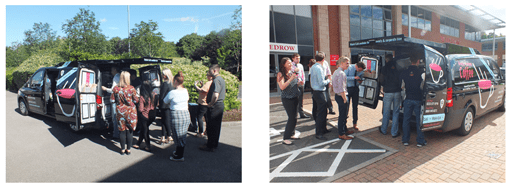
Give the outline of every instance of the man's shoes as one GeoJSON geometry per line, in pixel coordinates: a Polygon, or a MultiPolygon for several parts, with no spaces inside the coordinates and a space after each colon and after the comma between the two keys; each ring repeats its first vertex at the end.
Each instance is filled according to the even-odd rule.
{"type": "Polygon", "coordinates": [[[324,132],[324,134],[331,132],[331,130],[325,129],[324,132]]]}
{"type": "Polygon", "coordinates": [[[355,133],[353,132],[355,131],[347,130],[345,133],[347,135],[355,133]]]}
{"type": "Polygon", "coordinates": [[[359,127],[358,129],[357,124],[353,124],[353,129],[358,130],[359,130],[359,127]]]}
{"type": "Polygon", "coordinates": [[[407,142],[403,142],[404,147],[405,146],[408,146],[410,144],[407,142]]]}
{"type": "Polygon", "coordinates": [[[184,157],[179,158],[173,157],[175,156],[170,156],[170,158],[169,159],[173,161],[182,162],[184,161],[184,157]]]}
{"type": "Polygon", "coordinates": [[[321,135],[316,135],[315,138],[321,140],[327,140],[327,138],[321,135]]]}
{"type": "Polygon", "coordinates": [[[214,148],[211,148],[204,144],[205,145],[200,146],[199,149],[203,151],[214,152],[214,148]]]}
{"type": "Polygon", "coordinates": [[[396,138],[401,135],[399,131],[395,136],[392,136],[392,138],[396,138]]]}
{"type": "Polygon", "coordinates": [[[418,147],[426,146],[427,143],[426,142],[422,144],[420,143],[418,143],[417,146],[418,147]]]}
{"type": "Polygon", "coordinates": [[[380,126],[379,125],[378,130],[382,135],[387,135],[382,132],[382,127],[380,126]]]}
{"type": "Polygon", "coordinates": [[[327,114],[331,114],[334,115],[337,114],[333,111],[331,111],[327,114]]]}
{"type": "Polygon", "coordinates": [[[311,117],[305,114],[301,114],[300,117],[301,118],[309,118],[311,117]]]}
{"type": "Polygon", "coordinates": [[[345,135],[339,135],[338,138],[344,140],[351,140],[354,138],[349,136],[348,136],[344,134],[345,135]]]}

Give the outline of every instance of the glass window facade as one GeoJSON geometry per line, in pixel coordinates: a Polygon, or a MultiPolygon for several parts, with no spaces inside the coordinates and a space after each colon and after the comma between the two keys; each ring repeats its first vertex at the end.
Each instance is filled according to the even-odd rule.
{"type": "MultiPolygon", "coordinates": [[[[492,51],[493,44],[492,42],[490,43],[483,43],[482,46],[482,51],[492,51]]],[[[496,42],[495,45],[495,51],[499,50],[498,49],[498,44],[500,43],[496,42]]]]}
{"type": "Polygon", "coordinates": [[[473,41],[480,41],[481,39],[481,31],[479,31],[473,27],[469,25],[465,25],[465,39],[473,41]]]}
{"type": "Polygon", "coordinates": [[[459,37],[459,31],[460,23],[457,21],[449,18],[445,16],[441,16],[440,21],[440,33],[443,34],[456,37],[459,37]]]}
{"type": "Polygon", "coordinates": [[[391,6],[381,6],[361,5],[363,6],[355,5],[349,6],[350,12],[350,41],[367,39],[381,37],[390,36],[392,35],[392,31],[391,27],[392,23],[391,10],[391,6]]]}
{"type": "Polygon", "coordinates": [[[411,17],[409,18],[408,7],[407,5],[403,5],[402,8],[402,25],[409,26],[409,20],[410,18],[411,20],[411,27],[429,31],[431,31],[431,28],[432,12],[423,9],[415,6],[411,6],[411,17]]]}

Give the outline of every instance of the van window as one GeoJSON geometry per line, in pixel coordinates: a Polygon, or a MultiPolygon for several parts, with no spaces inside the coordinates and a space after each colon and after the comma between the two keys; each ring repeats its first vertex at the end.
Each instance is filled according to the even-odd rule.
{"type": "Polygon", "coordinates": [[[492,78],[492,73],[491,75],[492,70],[492,68],[490,72],[487,68],[488,67],[490,68],[488,64],[484,64],[485,60],[483,63],[481,58],[463,58],[465,59],[460,59],[455,62],[453,66],[454,74],[454,82],[457,83],[468,81],[477,81],[481,79],[485,79],[492,78]]]}
{"type": "Polygon", "coordinates": [[[500,70],[500,69],[496,62],[492,60],[487,60],[490,65],[490,69],[491,68],[495,78],[499,78],[500,70]]]}
{"type": "Polygon", "coordinates": [[[426,73],[428,77],[430,73],[431,80],[436,84],[441,84],[447,81],[445,77],[446,75],[444,71],[445,63],[443,57],[435,53],[428,50],[425,51],[426,55],[426,60],[427,64],[426,65],[426,73]]]}
{"type": "Polygon", "coordinates": [[[43,78],[44,70],[41,70],[37,72],[32,76],[31,85],[31,87],[37,87],[42,86],[43,82],[43,78]]]}
{"type": "Polygon", "coordinates": [[[73,68],[71,69],[64,69],[60,70],[59,75],[57,79],[57,89],[62,89],[67,88],[74,89],[77,83],[76,80],[76,74],[77,68],[73,68]]]}

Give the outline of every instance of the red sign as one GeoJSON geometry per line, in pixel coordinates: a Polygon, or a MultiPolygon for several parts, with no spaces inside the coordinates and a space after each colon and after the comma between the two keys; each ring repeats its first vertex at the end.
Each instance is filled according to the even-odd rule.
{"type": "Polygon", "coordinates": [[[460,45],[460,41],[455,39],[447,38],[441,36],[441,42],[445,43],[444,42],[455,44],[460,45]]]}
{"type": "Polygon", "coordinates": [[[330,55],[330,65],[332,66],[336,66],[336,62],[339,60],[339,55],[330,55]]]}

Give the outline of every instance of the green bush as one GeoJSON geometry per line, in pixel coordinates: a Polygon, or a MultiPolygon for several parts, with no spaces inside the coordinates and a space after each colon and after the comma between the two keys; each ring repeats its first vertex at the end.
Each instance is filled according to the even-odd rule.
{"type": "MultiPolygon", "coordinates": [[[[178,71],[182,71],[185,78],[184,87],[188,89],[189,94],[190,98],[189,102],[196,103],[198,99],[198,93],[194,86],[194,82],[198,80],[207,81],[206,73],[209,68],[203,65],[171,65],[162,65],[161,69],[169,68],[174,76],[178,71]]],[[[227,71],[221,70],[220,74],[225,81],[226,85],[226,93],[224,103],[226,111],[233,109],[237,109],[241,106],[241,102],[237,99],[239,91],[239,85],[240,83],[236,76],[227,71]]]]}

